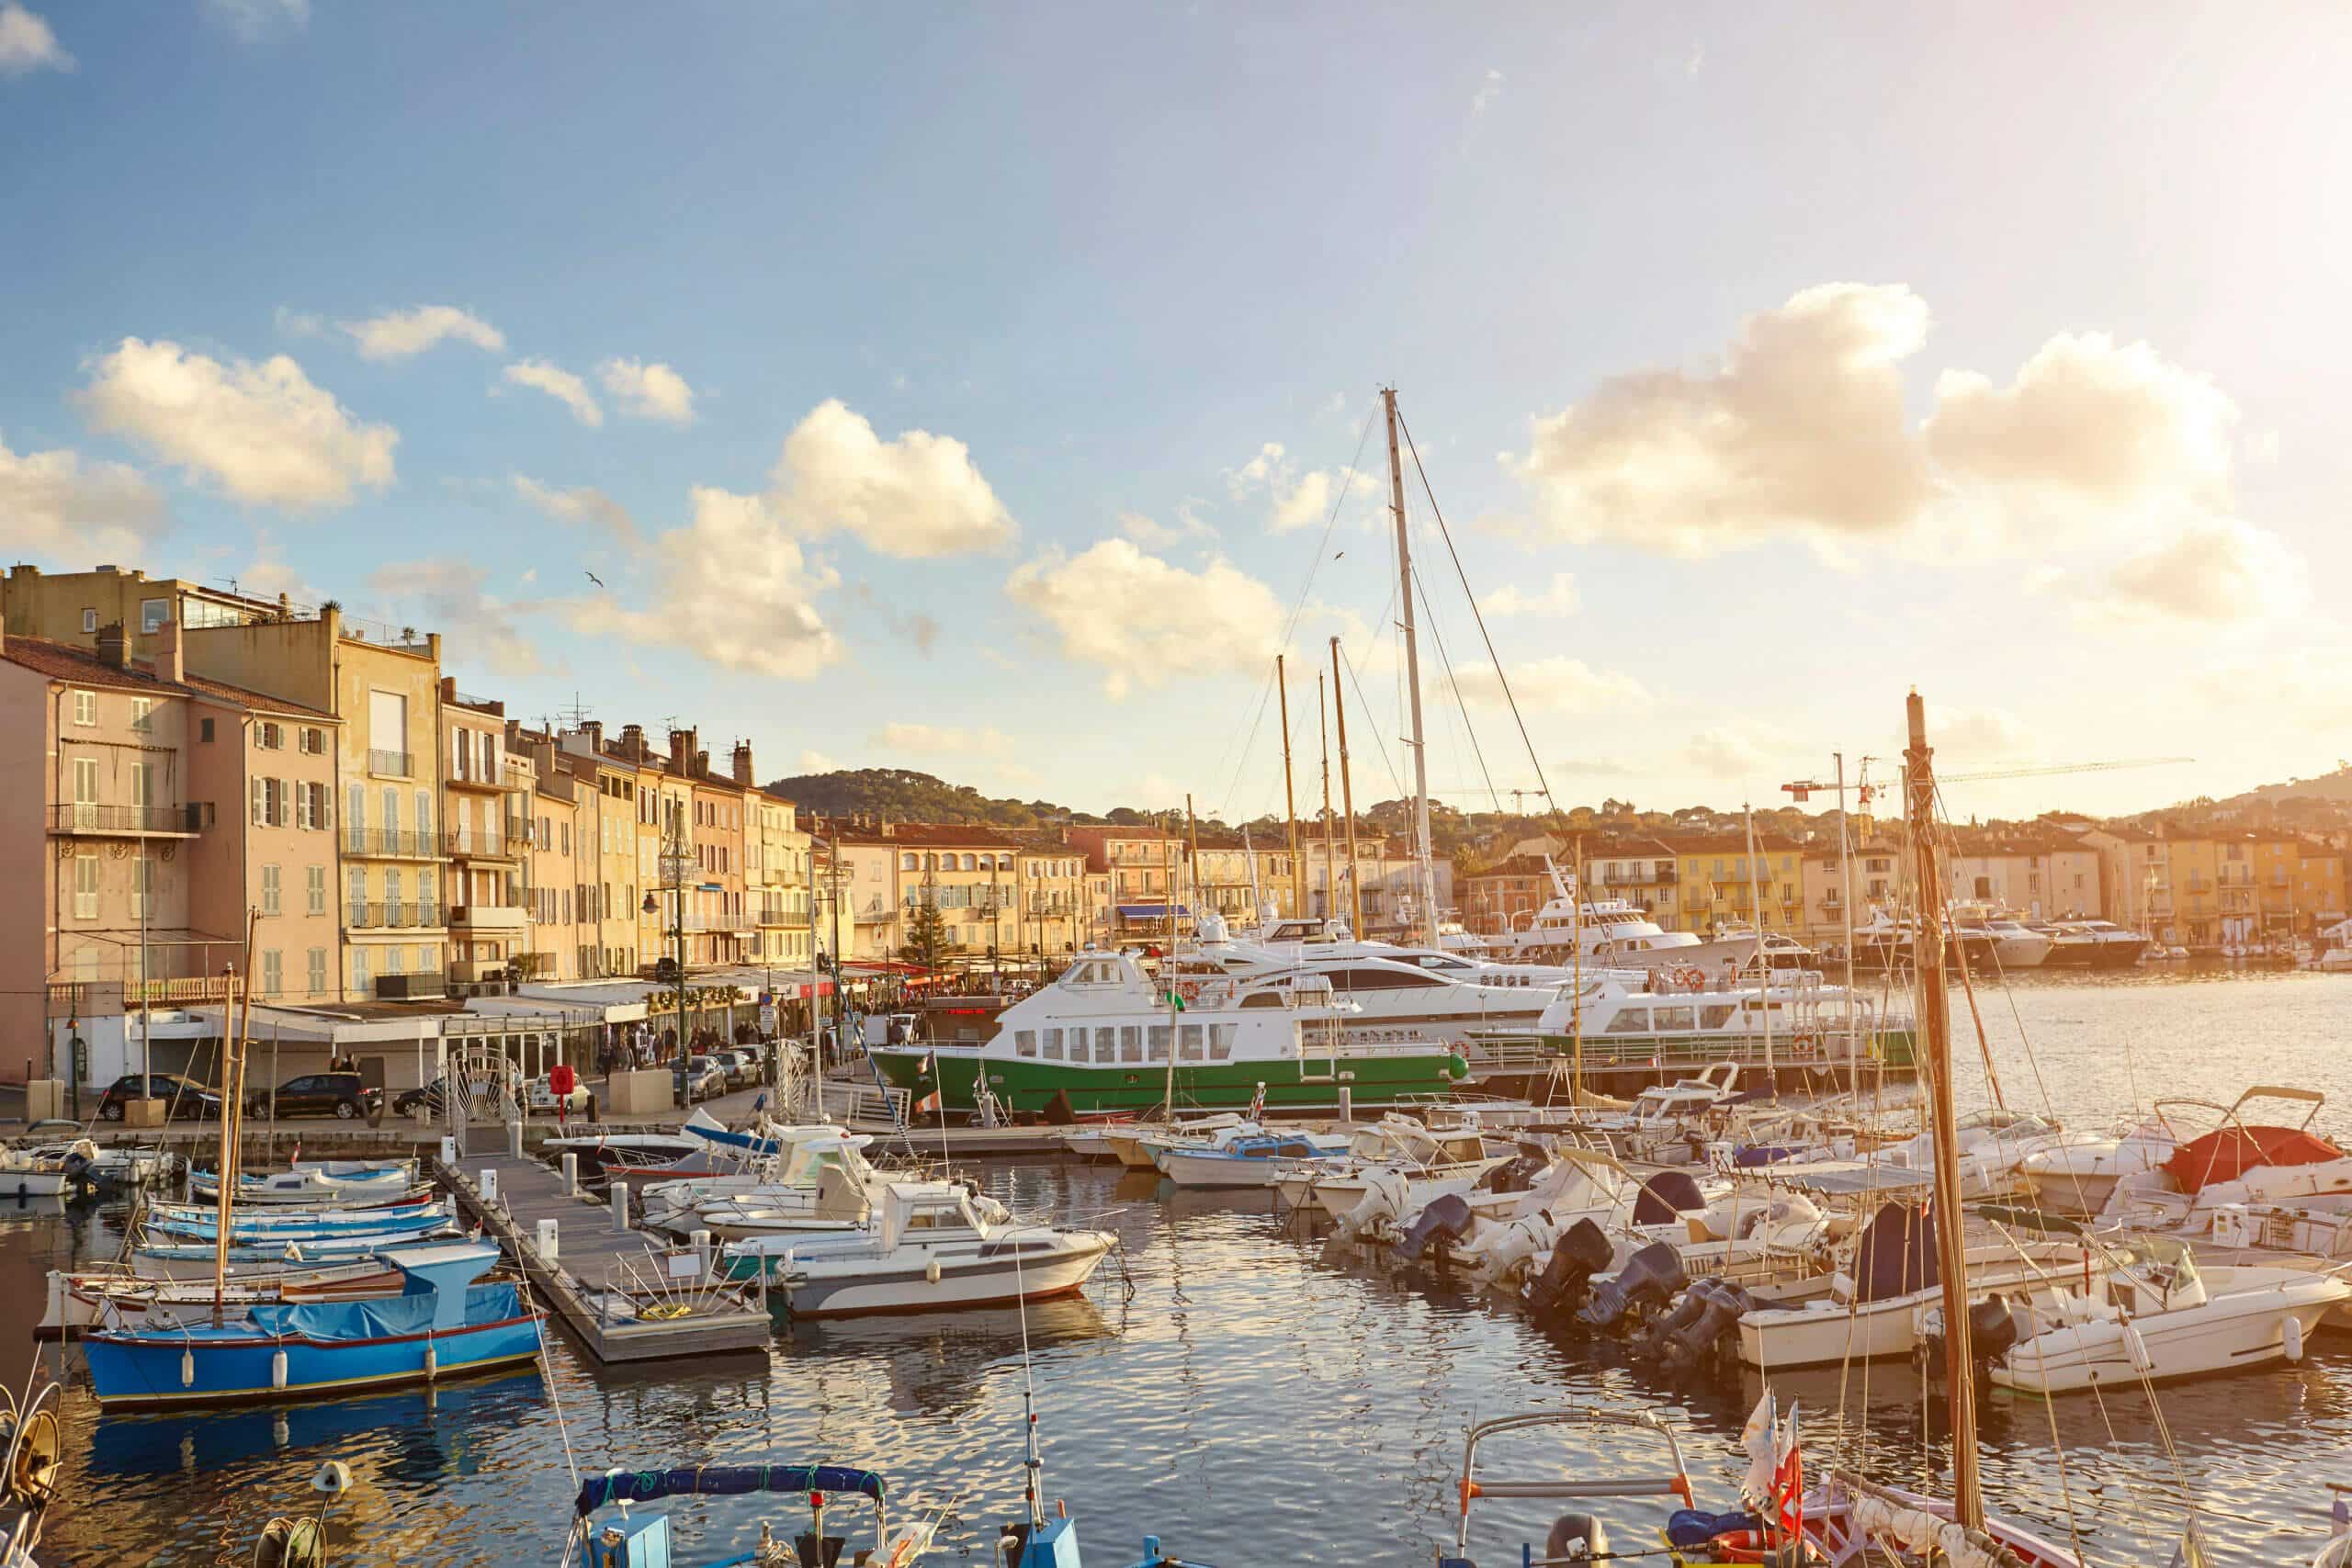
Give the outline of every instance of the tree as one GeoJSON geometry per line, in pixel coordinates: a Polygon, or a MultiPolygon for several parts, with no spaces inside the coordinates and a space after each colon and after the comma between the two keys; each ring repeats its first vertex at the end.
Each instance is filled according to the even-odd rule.
{"type": "Polygon", "coordinates": [[[936,968],[948,945],[948,931],[938,904],[936,872],[927,867],[918,902],[910,908],[907,917],[906,940],[899,953],[903,961],[936,968]]]}

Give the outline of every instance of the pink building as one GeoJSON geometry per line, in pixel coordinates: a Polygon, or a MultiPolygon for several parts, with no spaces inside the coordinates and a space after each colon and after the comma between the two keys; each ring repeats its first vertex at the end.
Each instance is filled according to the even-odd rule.
{"type": "Polygon", "coordinates": [[[67,1076],[73,1039],[83,1040],[80,1082],[98,1086],[132,1066],[130,1041],[147,1041],[154,1068],[217,1079],[217,1022],[177,1012],[178,1005],[220,999],[228,964],[244,970],[247,910],[258,913],[252,971],[261,997],[294,1001],[333,998],[339,971],[333,829],[334,716],[184,672],[178,626],[167,620],[143,637],[154,657],[134,660],[120,626],[103,628],[93,650],[23,636],[0,637],[0,723],[17,742],[0,750],[0,858],[19,895],[0,916],[0,953],[13,977],[0,986],[5,1049],[41,1076],[67,1076]],[[132,1022],[142,1003],[170,1015],[132,1022]]]}

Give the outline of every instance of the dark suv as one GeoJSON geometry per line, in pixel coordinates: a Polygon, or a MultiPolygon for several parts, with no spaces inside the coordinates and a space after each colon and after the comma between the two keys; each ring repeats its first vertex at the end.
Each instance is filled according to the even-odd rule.
{"type": "MultiPolygon", "coordinates": [[[[276,1114],[280,1117],[331,1115],[345,1120],[364,1118],[373,1121],[380,1116],[383,1101],[382,1089],[365,1086],[356,1072],[332,1072],[300,1076],[279,1085],[276,1094],[276,1114]]],[[[266,1089],[247,1096],[247,1115],[261,1118],[271,1113],[271,1095],[266,1089]]]]}
{"type": "Polygon", "coordinates": [[[100,1121],[119,1122],[125,1118],[124,1102],[141,1098],[162,1099],[172,1102],[168,1114],[178,1120],[205,1120],[218,1117],[223,1105],[220,1094],[181,1076],[157,1073],[142,1076],[136,1074],[122,1076],[107,1087],[98,1101],[96,1115],[100,1121]]]}

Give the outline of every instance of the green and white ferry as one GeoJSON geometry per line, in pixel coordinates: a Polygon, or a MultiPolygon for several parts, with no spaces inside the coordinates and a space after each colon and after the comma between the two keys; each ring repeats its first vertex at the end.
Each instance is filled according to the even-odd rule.
{"type": "Polygon", "coordinates": [[[1327,982],[1272,988],[1230,982],[1180,981],[1176,1004],[1134,957],[1120,953],[1082,953],[1056,981],[1005,1010],[986,1043],[921,1042],[868,1047],[886,1081],[921,1101],[935,1091],[946,1111],[972,1111],[979,1085],[1007,1111],[1042,1111],[1060,1095],[1079,1116],[1137,1113],[1167,1103],[1171,1081],[1178,1110],[1247,1108],[1262,1086],[1268,1110],[1334,1109],[1344,1088],[1354,1109],[1374,1108],[1446,1096],[1469,1069],[1454,1045],[1417,1040],[1385,1043],[1351,1042],[1342,1032],[1352,1008],[1338,999],[1327,982]]]}

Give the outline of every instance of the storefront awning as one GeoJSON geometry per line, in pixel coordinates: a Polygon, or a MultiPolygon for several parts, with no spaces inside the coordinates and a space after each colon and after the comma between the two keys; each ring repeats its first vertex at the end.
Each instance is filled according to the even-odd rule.
{"type": "MultiPolygon", "coordinates": [[[[1116,907],[1122,918],[1131,919],[1162,919],[1170,918],[1170,906],[1164,903],[1123,905],[1116,907]]],[[[1173,916],[1178,919],[1189,919],[1189,909],[1183,907],[1176,907],[1173,916]]]]}

